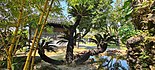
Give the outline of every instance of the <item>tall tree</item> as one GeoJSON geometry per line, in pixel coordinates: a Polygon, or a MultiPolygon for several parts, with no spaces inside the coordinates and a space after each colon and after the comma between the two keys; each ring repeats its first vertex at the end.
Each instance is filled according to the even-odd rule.
{"type": "MultiPolygon", "coordinates": [[[[80,24],[84,24],[86,23],[81,23],[82,19],[88,17],[93,17],[97,16],[97,14],[98,14],[102,15],[99,13],[103,13],[102,14],[106,11],[107,11],[108,8],[106,6],[111,4],[112,1],[110,1],[112,0],[108,1],[96,0],[98,1],[94,0],[68,0],[68,6],[69,4],[68,10],[69,8],[69,13],[71,16],[76,18],[75,22],[69,29],[70,34],[69,37],[68,46],[67,44],[66,59],[67,63],[71,64],[70,63],[72,62],[73,58],[73,54],[74,44],[73,44],[75,39],[73,38],[75,34],[76,30],[76,29],[80,24]]],[[[104,21],[104,19],[98,19],[100,20],[96,20],[99,21],[104,21]]],[[[91,22],[93,20],[90,18],[91,22]]],[[[102,24],[101,22],[98,24],[102,24]]],[[[96,24],[96,21],[95,22],[96,24]]]]}

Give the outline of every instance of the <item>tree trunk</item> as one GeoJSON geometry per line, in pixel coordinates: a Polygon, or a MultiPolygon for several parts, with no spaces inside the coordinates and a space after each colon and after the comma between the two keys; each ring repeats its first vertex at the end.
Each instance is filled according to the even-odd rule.
{"type": "Polygon", "coordinates": [[[117,38],[116,45],[117,47],[118,45],[118,49],[120,49],[120,45],[121,41],[119,35],[119,31],[117,29],[115,33],[117,38]]]}
{"type": "MultiPolygon", "coordinates": [[[[101,45],[100,48],[101,49],[91,50],[89,51],[84,53],[78,57],[77,56],[73,56],[75,57],[74,60],[75,64],[81,64],[88,60],[90,56],[97,55],[104,52],[107,48],[107,43],[105,43],[101,45]]],[[[54,65],[61,65],[66,63],[62,60],[55,60],[50,58],[43,53],[45,52],[43,48],[42,47],[38,49],[38,53],[40,56],[43,61],[44,59],[44,61],[54,65]]],[[[71,62],[72,62],[72,61],[71,60],[71,62]]]]}
{"type": "Polygon", "coordinates": [[[121,45],[121,40],[119,36],[118,37],[118,48],[119,50],[121,46],[120,43],[121,45]]]}
{"type": "Polygon", "coordinates": [[[72,29],[70,29],[70,33],[69,40],[67,47],[66,56],[66,60],[67,64],[73,63],[72,62],[73,58],[73,54],[74,44],[74,37],[73,39],[74,30],[72,29]]]}
{"type": "Polygon", "coordinates": [[[80,57],[75,56],[73,57],[78,57],[73,61],[77,64],[81,64],[88,60],[90,56],[97,55],[104,52],[105,51],[106,51],[108,45],[106,44],[108,43],[104,43],[100,45],[100,49],[92,50],[89,51],[84,53],[85,54],[78,56],[80,57]]]}
{"type": "Polygon", "coordinates": [[[74,34],[76,30],[76,28],[79,24],[81,20],[82,16],[77,16],[77,19],[75,23],[72,27],[69,28],[70,33],[67,47],[66,56],[66,63],[68,64],[72,63],[73,59],[73,55],[74,57],[73,52],[74,46],[74,42],[75,38],[74,40],[74,34]]]}
{"type": "MultiPolygon", "coordinates": [[[[74,59],[75,64],[81,64],[88,60],[90,56],[97,55],[104,52],[107,48],[107,43],[104,43],[100,45],[100,49],[93,50],[87,51],[89,52],[84,52],[82,55],[78,56],[73,56],[76,57],[71,59],[73,60],[74,59]]],[[[54,65],[60,65],[65,64],[63,60],[55,60],[50,58],[44,54],[45,50],[44,52],[44,48],[40,47],[38,50],[38,54],[39,54],[42,60],[44,60],[44,61],[54,65]]],[[[70,59],[70,58],[69,57],[69,59],[70,59]]],[[[72,62],[72,61],[71,60],[71,62],[72,62]]]]}
{"type": "Polygon", "coordinates": [[[55,60],[50,58],[44,54],[44,49],[39,48],[38,50],[38,54],[39,54],[42,60],[44,60],[44,61],[54,65],[60,65],[64,64],[64,61],[62,60],[55,60]]]}
{"type": "Polygon", "coordinates": [[[77,41],[77,48],[79,48],[79,41],[77,41]]]}

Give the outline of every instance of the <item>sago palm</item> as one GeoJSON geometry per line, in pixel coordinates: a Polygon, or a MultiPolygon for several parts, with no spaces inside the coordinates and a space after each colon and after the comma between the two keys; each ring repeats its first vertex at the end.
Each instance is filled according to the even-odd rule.
{"type": "Polygon", "coordinates": [[[111,43],[116,42],[115,36],[110,36],[110,34],[109,33],[105,33],[104,35],[103,33],[103,37],[101,34],[97,34],[95,35],[95,39],[91,38],[90,37],[90,42],[94,42],[97,46],[98,50],[99,48],[100,47],[102,43],[111,43]]]}

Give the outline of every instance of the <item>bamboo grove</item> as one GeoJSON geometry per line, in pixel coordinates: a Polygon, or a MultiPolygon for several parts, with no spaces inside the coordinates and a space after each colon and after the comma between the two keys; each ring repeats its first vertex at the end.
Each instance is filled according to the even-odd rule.
{"type": "MultiPolygon", "coordinates": [[[[24,28],[20,26],[23,26],[23,23],[25,23],[29,20],[25,20],[27,19],[22,17],[27,17],[31,14],[24,13],[27,12],[24,10],[30,10],[26,7],[29,6],[33,6],[27,3],[31,2],[29,3],[33,3],[36,1],[30,1],[22,0],[20,1],[14,1],[19,3],[17,10],[19,15],[18,14],[18,19],[15,26],[15,32],[13,34],[13,38],[10,39],[12,39],[11,42],[10,46],[7,46],[7,45],[4,40],[4,38],[2,43],[6,46],[3,47],[7,48],[5,50],[7,54],[7,68],[8,70],[12,70],[12,66],[13,56],[15,56],[16,51],[17,50],[13,48],[17,48],[17,46],[19,42],[19,40],[21,36],[18,36],[18,32],[24,28]]],[[[50,1],[51,0],[45,0],[47,1],[43,2],[44,3],[44,7],[40,16],[40,18],[38,22],[37,27],[35,31],[34,38],[32,42],[32,44],[30,48],[30,52],[29,50],[28,54],[23,70],[29,70],[29,69],[33,70],[33,65],[35,57],[36,52],[38,45],[39,40],[40,42],[40,38],[42,34],[42,30],[43,31],[45,24],[46,26],[48,16],[52,9],[52,5],[54,2],[54,0],[50,1]],[[34,55],[31,54],[34,53],[34,55]],[[31,64],[32,66],[29,65],[31,64]],[[32,57],[33,55],[33,59],[32,57]]],[[[37,6],[41,9],[42,9],[40,5],[35,5],[37,6]]],[[[33,18],[32,16],[31,18],[33,18]]]]}

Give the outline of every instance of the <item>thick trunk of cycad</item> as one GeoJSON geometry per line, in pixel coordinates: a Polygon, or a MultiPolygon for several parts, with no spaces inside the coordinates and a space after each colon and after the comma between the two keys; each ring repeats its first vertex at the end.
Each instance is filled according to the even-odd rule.
{"type": "Polygon", "coordinates": [[[68,64],[72,63],[72,62],[74,58],[73,59],[74,55],[73,52],[74,46],[74,42],[75,38],[74,40],[74,34],[76,30],[76,28],[80,23],[82,17],[81,16],[77,16],[77,19],[75,23],[72,27],[69,28],[70,33],[67,47],[66,56],[66,63],[68,64]]]}
{"type": "Polygon", "coordinates": [[[106,51],[107,47],[107,43],[102,43],[104,44],[101,44],[99,49],[93,50],[91,50],[87,52],[82,55],[78,56],[80,57],[75,56],[76,58],[75,57],[74,62],[77,64],[81,64],[88,60],[90,56],[97,55],[106,51]]]}
{"type": "Polygon", "coordinates": [[[68,43],[67,47],[66,56],[66,60],[68,64],[72,63],[73,58],[73,54],[74,44],[74,40],[73,36],[74,34],[74,30],[72,29],[70,29],[70,34],[68,43]]]}
{"type": "Polygon", "coordinates": [[[52,59],[45,55],[44,49],[43,48],[39,48],[38,50],[38,54],[39,54],[42,60],[44,60],[44,61],[54,65],[60,65],[64,64],[64,61],[62,60],[58,60],[52,59]]]}

